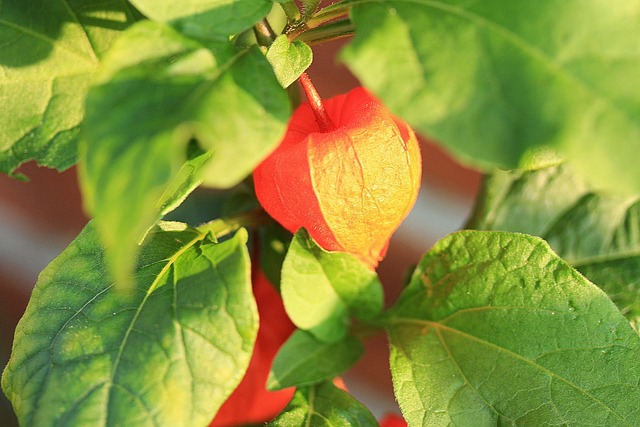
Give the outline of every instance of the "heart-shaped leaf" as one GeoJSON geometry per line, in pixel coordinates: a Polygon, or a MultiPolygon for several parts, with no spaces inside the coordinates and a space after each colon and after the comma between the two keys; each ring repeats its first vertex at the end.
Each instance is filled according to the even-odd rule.
{"type": "Polygon", "coordinates": [[[463,231],[451,235],[437,243],[422,259],[410,283],[390,312],[388,320],[392,350],[391,365],[396,396],[410,426],[483,425],[638,425],[640,421],[637,403],[640,399],[640,339],[606,294],[555,255],[544,241],[536,237],[504,232],[463,231]]]}
{"type": "Polygon", "coordinates": [[[370,411],[346,392],[328,382],[318,385],[299,389],[295,394],[291,402],[279,416],[267,425],[271,427],[377,427],[378,424],[370,411]]]}
{"type": "Polygon", "coordinates": [[[207,238],[207,234],[178,223],[162,223],[150,233],[142,249],[139,265],[135,273],[136,287],[128,294],[120,292],[108,278],[103,250],[94,226],[90,223],[70,246],[42,272],[25,314],[17,327],[11,359],[2,377],[3,389],[12,402],[22,425],[53,426],[169,425],[190,427],[207,424],[241,380],[249,362],[258,328],[257,312],[251,289],[246,232],[242,231],[223,243],[214,243],[207,238]]]}
{"type": "Polygon", "coordinates": [[[322,341],[335,342],[342,340],[347,334],[351,315],[364,319],[372,319],[382,310],[383,302],[382,287],[375,272],[351,255],[341,252],[328,252],[319,247],[302,228],[294,237],[283,263],[281,290],[284,304],[290,318],[298,328],[306,330],[322,341]]]}
{"type": "Polygon", "coordinates": [[[296,81],[305,70],[311,65],[313,57],[312,51],[310,47],[304,43],[299,41],[290,42],[287,36],[283,34],[276,38],[268,50],[266,56],[273,67],[276,76],[281,85],[285,88],[289,86],[296,81]]]}

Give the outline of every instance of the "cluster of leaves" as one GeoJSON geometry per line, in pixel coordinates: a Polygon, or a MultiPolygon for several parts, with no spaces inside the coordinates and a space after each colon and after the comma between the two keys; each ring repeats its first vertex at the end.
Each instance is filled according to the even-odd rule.
{"type": "Polygon", "coordinates": [[[206,425],[239,383],[249,363],[259,322],[249,274],[258,262],[246,245],[250,236],[260,246],[263,269],[280,288],[286,311],[298,329],[280,350],[267,383],[270,388],[298,387],[295,396],[273,425],[377,425],[371,413],[330,380],[351,367],[363,352],[362,339],[372,331],[386,331],[391,345],[391,366],[397,398],[409,425],[640,425],[640,339],[629,323],[638,324],[639,230],[640,169],[634,164],[640,137],[640,87],[628,84],[629,76],[640,75],[637,47],[640,1],[556,0],[541,2],[430,0],[340,1],[325,8],[307,0],[301,13],[293,1],[128,0],[11,0],[0,3],[0,170],[12,174],[27,159],[62,170],[78,162],[86,208],[96,218],[41,275],[17,332],[11,360],[1,382],[23,425],[206,425]],[[369,89],[420,132],[435,137],[462,159],[490,169],[468,230],[449,235],[424,255],[399,299],[384,310],[382,286],[374,273],[346,254],[322,251],[302,229],[292,239],[257,212],[254,199],[234,204],[233,217],[196,226],[160,220],[180,205],[199,186],[221,189],[233,197],[249,185],[246,178],[280,140],[291,112],[292,84],[313,60],[310,45],[355,33],[340,57],[369,89]],[[269,21],[277,31],[264,31],[269,21]]]}

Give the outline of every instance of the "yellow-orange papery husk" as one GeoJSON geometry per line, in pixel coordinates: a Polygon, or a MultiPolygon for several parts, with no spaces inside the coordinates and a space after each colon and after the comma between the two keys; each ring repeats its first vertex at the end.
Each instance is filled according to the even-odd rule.
{"type": "Polygon", "coordinates": [[[279,223],[293,233],[303,226],[318,244],[326,250],[348,252],[375,269],[384,256],[390,237],[413,207],[419,191],[421,176],[421,161],[419,145],[413,130],[405,123],[388,112],[383,105],[363,88],[356,88],[348,93],[324,101],[325,110],[332,123],[332,128],[328,130],[316,121],[313,109],[309,103],[302,103],[291,117],[286,134],[277,149],[255,169],[254,178],[256,194],[263,208],[279,223]]]}

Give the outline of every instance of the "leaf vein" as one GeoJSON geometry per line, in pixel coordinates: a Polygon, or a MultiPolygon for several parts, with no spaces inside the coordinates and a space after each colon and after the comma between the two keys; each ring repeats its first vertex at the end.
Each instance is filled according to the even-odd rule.
{"type": "Polygon", "coordinates": [[[505,354],[525,364],[529,365],[550,377],[564,383],[570,387],[586,396],[594,402],[602,407],[615,416],[627,425],[631,426],[622,415],[585,389],[554,372],[540,365],[534,361],[506,348],[497,345],[491,342],[454,328],[437,322],[427,320],[400,318],[395,318],[392,323],[401,324],[418,325],[422,327],[429,327],[434,329],[440,336],[441,330],[445,330],[450,333],[459,335],[471,341],[473,341],[497,351],[505,354]]]}
{"type": "Polygon", "coordinates": [[[88,50],[91,54],[92,59],[97,63],[99,62],[93,44],[92,44],[88,34],[84,27],[81,23],[77,14],[74,9],[70,6],[69,0],[61,0],[67,10],[69,14],[73,19],[74,21],[82,30],[84,37],[90,48],[88,50]]]}
{"type": "MultiPolygon", "coordinates": [[[[460,366],[440,330],[436,328],[434,328],[440,342],[447,353],[450,359],[456,367],[463,379],[465,384],[472,389],[475,393],[492,411],[498,415],[504,415],[499,412],[492,403],[485,399],[483,395],[479,392],[477,388],[472,385],[461,366],[460,366]]],[[[456,392],[456,393],[462,389],[460,387],[456,392]]],[[[505,417],[512,421],[514,421],[510,418],[505,416],[505,417]]]]}
{"type": "Polygon", "coordinates": [[[83,62],[90,63],[93,69],[97,65],[96,58],[92,55],[87,55],[72,48],[63,43],[58,42],[53,39],[24,26],[16,24],[12,22],[0,19],[0,26],[4,25],[4,26],[23,33],[26,35],[41,41],[43,41],[55,48],[59,48],[66,51],[83,60],[83,62]]]}

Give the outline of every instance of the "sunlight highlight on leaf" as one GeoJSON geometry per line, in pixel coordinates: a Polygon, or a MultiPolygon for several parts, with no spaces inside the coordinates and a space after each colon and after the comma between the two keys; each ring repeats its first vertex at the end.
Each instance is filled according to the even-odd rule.
{"type": "Polygon", "coordinates": [[[502,232],[462,231],[441,240],[421,261],[410,284],[390,312],[388,329],[392,347],[391,364],[396,394],[406,419],[411,426],[480,425],[512,424],[517,425],[562,424],[585,425],[637,425],[640,421],[636,403],[640,397],[640,338],[605,294],[555,255],[544,241],[531,236],[502,232]]]}
{"type": "Polygon", "coordinates": [[[83,103],[93,75],[102,57],[118,35],[136,19],[129,4],[122,0],[111,1],[108,5],[98,0],[72,1],[50,0],[46,2],[31,0],[7,0],[0,7],[0,38],[2,45],[0,52],[0,149],[0,172],[11,174],[24,162],[34,159],[41,165],[63,170],[76,163],[78,130],[84,114],[83,103]]]}
{"type": "Polygon", "coordinates": [[[186,426],[205,425],[238,384],[249,362],[258,328],[257,312],[251,289],[246,232],[240,232],[223,243],[213,243],[197,231],[183,224],[161,223],[150,235],[142,250],[141,259],[136,272],[136,288],[128,294],[121,294],[108,279],[103,252],[94,225],[90,223],[73,243],[42,273],[24,317],[17,328],[12,357],[2,377],[3,389],[12,402],[22,425],[104,426],[111,425],[147,426],[150,420],[159,425],[186,426]]]}
{"type": "Polygon", "coordinates": [[[640,192],[640,169],[636,165],[640,136],[640,85],[629,85],[630,76],[640,75],[640,51],[634,42],[640,35],[640,2],[636,0],[607,1],[553,0],[526,3],[491,0],[478,1],[387,0],[379,2],[354,2],[352,16],[357,35],[341,56],[364,85],[375,93],[396,113],[425,135],[438,140],[463,160],[477,167],[496,166],[509,169],[529,164],[533,155],[541,150],[569,158],[581,174],[597,187],[632,193],[640,192]]]}

